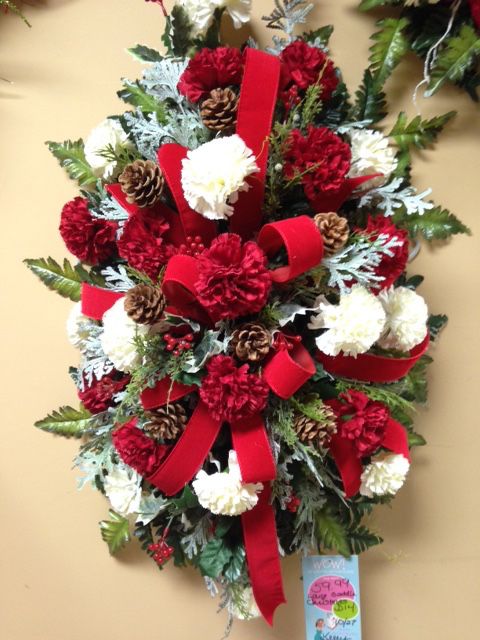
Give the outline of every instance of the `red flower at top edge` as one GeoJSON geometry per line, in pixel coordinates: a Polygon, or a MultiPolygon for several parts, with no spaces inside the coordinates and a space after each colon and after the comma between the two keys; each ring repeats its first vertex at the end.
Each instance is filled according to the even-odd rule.
{"type": "Polygon", "coordinates": [[[196,103],[213,89],[241,84],[244,63],[242,54],[238,49],[231,47],[220,47],[216,49],[202,49],[190,60],[178,83],[178,90],[192,102],[196,103]]]}

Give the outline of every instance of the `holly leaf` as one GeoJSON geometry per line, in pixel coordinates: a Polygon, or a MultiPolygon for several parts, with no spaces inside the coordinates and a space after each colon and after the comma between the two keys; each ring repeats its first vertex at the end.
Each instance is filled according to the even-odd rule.
{"type": "Polygon", "coordinates": [[[233,551],[231,559],[228,564],[224,569],[223,574],[226,579],[229,583],[233,583],[237,582],[242,575],[246,557],[245,550],[243,546],[237,546],[233,551]]]}
{"type": "Polygon", "coordinates": [[[166,20],[166,28],[162,40],[167,49],[168,53],[178,57],[185,57],[191,45],[193,26],[185,9],[181,6],[176,4],[169,15],[166,20]]]}
{"type": "Polygon", "coordinates": [[[430,336],[430,338],[433,342],[437,338],[439,334],[446,325],[448,321],[448,316],[441,314],[436,314],[438,315],[431,314],[428,319],[428,325],[430,336]]]}
{"type": "Polygon", "coordinates": [[[409,49],[408,41],[404,32],[409,25],[409,21],[403,17],[398,19],[392,18],[388,18],[378,21],[377,25],[381,30],[372,35],[373,44],[370,49],[370,69],[375,82],[382,86],[395,68],[409,49]]]}
{"type": "Polygon", "coordinates": [[[303,35],[305,40],[310,43],[314,42],[328,48],[329,41],[334,29],[334,25],[326,25],[324,26],[312,31],[306,32],[303,35]]]}
{"type": "Polygon", "coordinates": [[[159,62],[164,58],[159,52],[154,49],[144,45],[137,44],[136,46],[126,49],[133,57],[142,62],[151,63],[159,62]]]}
{"type": "Polygon", "coordinates": [[[95,183],[97,179],[92,169],[86,160],[84,152],[84,144],[82,139],[75,141],[67,140],[61,143],[47,141],[46,144],[50,151],[55,157],[66,171],[70,178],[77,181],[80,186],[86,186],[95,183]]]}
{"type": "Polygon", "coordinates": [[[405,112],[400,113],[394,126],[389,135],[396,143],[401,150],[406,150],[413,146],[423,149],[433,144],[444,127],[456,114],[455,110],[428,120],[422,120],[421,116],[416,116],[409,124],[405,112]]]}
{"type": "Polygon", "coordinates": [[[76,302],[80,301],[81,293],[81,283],[86,280],[89,274],[84,269],[73,267],[67,259],[64,259],[62,266],[56,262],[53,258],[49,257],[46,259],[42,258],[36,259],[27,259],[23,261],[26,265],[50,290],[54,290],[62,296],[76,302]]]}
{"type": "Polygon", "coordinates": [[[99,523],[100,525],[102,539],[107,543],[111,555],[113,555],[127,544],[130,540],[129,523],[128,519],[120,515],[113,510],[109,510],[110,520],[104,520],[99,523]]]}
{"type": "Polygon", "coordinates": [[[424,437],[419,434],[415,432],[411,431],[412,432],[408,432],[408,444],[410,448],[418,446],[423,446],[427,444],[427,442],[424,437]]]}
{"type": "Polygon", "coordinates": [[[43,419],[34,423],[36,427],[48,432],[68,438],[73,437],[80,438],[92,428],[94,421],[90,412],[84,408],[76,409],[69,406],[64,406],[56,410],[43,419]]]}
{"type": "Polygon", "coordinates": [[[198,557],[198,566],[203,576],[207,576],[213,578],[219,577],[222,573],[225,566],[232,560],[233,554],[231,550],[225,546],[223,539],[215,538],[207,543],[201,552],[198,557]]]}
{"type": "Polygon", "coordinates": [[[166,119],[166,115],[164,105],[153,96],[147,93],[141,85],[139,81],[132,82],[128,80],[124,80],[123,83],[124,89],[117,92],[118,97],[122,99],[125,102],[141,109],[142,112],[147,113],[156,113],[158,122],[164,123],[166,119]]]}
{"type": "Polygon", "coordinates": [[[439,53],[434,67],[431,73],[431,79],[425,93],[426,96],[430,96],[437,92],[440,87],[448,80],[454,83],[460,82],[480,54],[480,39],[475,29],[470,25],[466,24],[461,27],[458,35],[448,39],[445,46],[439,53]]]}
{"type": "Polygon", "coordinates": [[[321,510],[316,517],[316,530],[317,536],[325,548],[335,550],[345,557],[349,557],[351,554],[346,530],[339,520],[333,516],[328,510],[321,510]]]}
{"type": "Polygon", "coordinates": [[[189,485],[186,485],[180,497],[171,501],[178,513],[181,513],[189,509],[197,507],[199,505],[197,496],[193,492],[189,485]]]}
{"type": "Polygon", "coordinates": [[[464,225],[452,212],[439,206],[426,211],[421,215],[417,213],[409,214],[402,212],[396,213],[393,217],[393,221],[399,226],[407,230],[412,239],[421,234],[427,241],[444,240],[453,235],[460,234],[472,235],[470,229],[464,225]]]}
{"type": "Polygon", "coordinates": [[[386,105],[386,96],[379,85],[374,79],[371,70],[366,68],[363,78],[362,83],[356,93],[356,99],[353,113],[353,117],[358,121],[369,120],[373,123],[379,122],[385,117],[387,112],[386,105]]]}
{"type": "Polygon", "coordinates": [[[350,531],[348,535],[351,553],[356,554],[362,553],[370,548],[383,542],[382,538],[372,532],[366,527],[362,525],[353,531],[350,531]]]}

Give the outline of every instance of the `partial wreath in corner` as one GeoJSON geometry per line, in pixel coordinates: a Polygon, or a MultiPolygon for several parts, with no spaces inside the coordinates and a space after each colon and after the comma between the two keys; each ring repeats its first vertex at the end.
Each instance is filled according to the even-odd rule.
{"type": "Polygon", "coordinates": [[[421,58],[424,64],[423,79],[419,80],[417,91],[423,86],[425,98],[432,96],[446,83],[453,83],[467,92],[474,101],[478,102],[478,88],[480,84],[479,64],[480,60],[480,0],[361,0],[360,8],[365,11],[384,6],[401,8],[400,16],[381,20],[376,24],[382,28],[377,38],[391,41],[389,46],[405,53],[411,50],[421,58]]]}
{"type": "Polygon", "coordinates": [[[79,486],[91,485],[108,497],[111,516],[99,524],[111,553],[115,553],[135,535],[160,569],[168,562],[197,567],[231,621],[262,615],[271,624],[276,607],[284,601],[279,556],[334,549],[345,556],[359,553],[382,541],[364,522],[376,504],[389,503],[405,481],[412,461],[412,448],[426,442],[413,428],[413,404],[426,402],[427,349],[447,320],[443,314],[430,314],[418,289],[423,276],[406,274],[407,263],[422,241],[444,240],[468,230],[452,213],[428,200],[430,190],[419,193],[410,181],[411,150],[431,146],[452,113],[424,121],[401,114],[387,136],[379,124],[387,110],[382,86],[397,62],[398,50],[376,38],[371,61],[353,100],[328,52],[331,25],[295,36],[313,5],[299,1],[280,3],[266,19],[269,27],[283,32],[264,53],[252,39],[240,50],[219,42],[220,21],[231,18],[237,27],[249,21],[250,1],[183,1],[166,18],[165,55],[140,44],[129,51],[147,65],[140,80],[125,80],[118,96],[134,108],[104,121],[83,141],[48,142],[49,149],[83,190],[61,210],[60,234],[78,263],[29,258],[25,263],[50,289],[75,302],[67,323],[69,341],[80,350],[80,365],[69,370],[80,397],[80,408],[62,407],[35,425],[54,434],[83,439],[75,464],[81,474],[79,486]]]}

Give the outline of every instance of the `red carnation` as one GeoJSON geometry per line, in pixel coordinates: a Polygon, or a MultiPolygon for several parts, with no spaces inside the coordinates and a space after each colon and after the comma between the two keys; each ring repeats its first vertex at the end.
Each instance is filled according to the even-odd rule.
{"type": "Polygon", "coordinates": [[[313,202],[323,195],[332,195],[338,192],[342,186],[351,164],[351,151],[349,146],[338,136],[325,127],[317,128],[310,126],[305,137],[299,130],[293,130],[290,135],[288,147],[285,157],[285,174],[288,179],[292,179],[297,175],[302,174],[301,181],[308,199],[313,202]]]}
{"type": "Polygon", "coordinates": [[[325,102],[329,100],[337,87],[339,80],[336,74],[334,64],[322,50],[308,44],[302,40],[296,40],[287,46],[279,56],[282,64],[281,81],[282,91],[281,95],[287,109],[300,101],[299,92],[305,90],[309,87],[318,83],[321,87],[320,99],[325,102]]]}
{"type": "Polygon", "coordinates": [[[388,287],[393,284],[404,271],[408,262],[409,250],[408,233],[404,230],[399,229],[393,224],[389,218],[382,216],[373,217],[369,215],[366,229],[356,229],[360,233],[368,236],[371,241],[376,240],[381,234],[389,239],[397,238],[400,243],[396,246],[391,248],[390,255],[384,254],[380,263],[375,269],[375,274],[384,278],[379,284],[380,289],[388,287]]]}
{"type": "Polygon", "coordinates": [[[138,472],[141,476],[150,476],[155,472],[168,452],[169,447],[157,443],[145,435],[143,431],[135,426],[135,420],[131,420],[113,432],[112,439],[114,446],[122,460],[138,472]]]}
{"type": "Polygon", "coordinates": [[[129,379],[127,375],[118,380],[113,379],[114,372],[106,376],[99,380],[94,380],[91,386],[79,391],[78,394],[80,400],[87,410],[93,414],[97,414],[107,410],[113,403],[113,399],[114,395],[124,389],[129,379]]]}
{"type": "Polygon", "coordinates": [[[232,357],[219,355],[211,358],[207,366],[208,373],[202,381],[202,386],[200,390],[200,397],[207,406],[214,419],[231,422],[251,417],[261,411],[265,406],[269,390],[267,385],[259,376],[248,373],[249,368],[247,364],[237,368],[232,357]]]}
{"type": "Polygon", "coordinates": [[[199,300],[214,319],[232,319],[260,311],[265,305],[271,286],[271,278],[267,266],[266,256],[256,243],[250,241],[243,244],[240,236],[233,234],[224,234],[219,236],[212,242],[211,247],[203,252],[199,257],[199,276],[195,286],[199,300]]]}
{"type": "Polygon", "coordinates": [[[238,49],[230,47],[221,47],[214,49],[203,48],[190,60],[178,83],[178,90],[192,102],[196,103],[213,89],[226,87],[232,85],[240,85],[243,73],[243,58],[241,53],[238,49]]]}
{"type": "Polygon", "coordinates": [[[77,197],[64,205],[61,215],[61,220],[59,229],[61,236],[70,252],[80,260],[90,265],[97,265],[109,259],[116,251],[115,239],[117,226],[114,222],[93,218],[89,211],[87,199],[77,197]]]}
{"type": "Polygon", "coordinates": [[[480,29],[480,0],[469,0],[470,9],[473,22],[474,22],[477,29],[480,29]]]}
{"type": "Polygon", "coordinates": [[[359,458],[371,455],[381,446],[384,439],[387,425],[390,416],[388,408],[380,402],[370,400],[366,395],[358,391],[350,390],[346,393],[340,394],[340,399],[328,401],[329,406],[334,410],[338,420],[338,436],[353,441],[359,458]]]}
{"type": "Polygon", "coordinates": [[[149,211],[139,211],[130,218],[125,224],[122,236],[118,242],[119,255],[126,260],[130,266],[148,275],[152,280],[156,279],[161,268],[173,254],[174,250],[172,246],[164,242],[164,234],[169,230],[169,224],[161,217],[149,211]]]}

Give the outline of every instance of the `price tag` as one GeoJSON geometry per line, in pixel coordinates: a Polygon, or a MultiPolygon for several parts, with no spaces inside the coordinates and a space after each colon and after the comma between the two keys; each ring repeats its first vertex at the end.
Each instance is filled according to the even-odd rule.
{"type": "Polygon", "coordinates": [[[328,556],[310,556],[303,559],[303,576],[306,626],[306,640],[361,640],[361,622],[358,556],[353,556],[348,559],[341,556],[328,556]]]}

